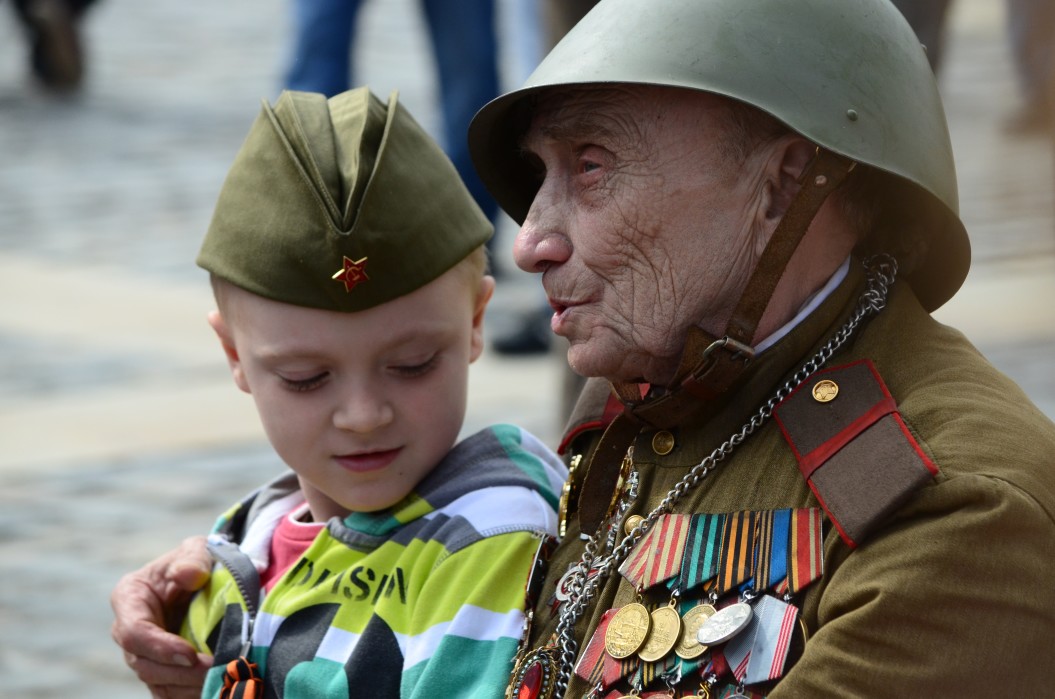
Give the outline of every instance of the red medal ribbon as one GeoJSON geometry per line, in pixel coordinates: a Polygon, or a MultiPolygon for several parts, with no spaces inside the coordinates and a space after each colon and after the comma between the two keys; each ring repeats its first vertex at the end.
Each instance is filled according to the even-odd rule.
{"type": "Polygon", "coordinates": [[[816,508],[798,509],[792,511],[788,555],[788,577],[785,591],[793,595],[823,575],[823,538],[821,509],[816,508]]]}
{"type": "Polygon", "coordinates": [[[658,518],[648,533],[640,540],[620,567],[619,572],[638,589],[647,589],[679,574],[692,516],[667,514],[658,518]]]}
{"type": "Polygon", "coordinates": [[[575,674],[592,686],[601,685],[602,689],[606,689],[630,673],[636,668],[639,661],[635,654],[621,660],[614,658],[605,651],[605,635],[611,619],[618,610],[609,608],[603,615],[593,635],[583,651],[575,668],[575,674]]]}

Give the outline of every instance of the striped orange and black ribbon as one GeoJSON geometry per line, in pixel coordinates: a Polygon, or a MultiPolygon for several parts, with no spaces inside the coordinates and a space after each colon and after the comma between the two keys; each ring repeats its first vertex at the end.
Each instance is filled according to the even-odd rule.
{"type": "Polygon", "coordinates": [[[752,577],[754,560],[754,546],[758,513],[748,511],[727,514],[719,563],[718,583],[715,590],[719,596],[735,588],[752,577]]]}
{"type": "Polygon", "coordinates": [[[259,675],[257,663],[250,663],[246,657],[240,657],[226,664],[223,682],[223,686],[220,693],[220,699],[261,699],[263,695],[263,681],[259,675]]]}
{"type": "Polygon", "coordinates": [[[753,573],[753,582],[752,589],[756,592],[761,592],[769,587],[775,542],[774,537],[774,522],[775,510],[757,512],[756,527],[756,542],[754,554],[753,573]]]}

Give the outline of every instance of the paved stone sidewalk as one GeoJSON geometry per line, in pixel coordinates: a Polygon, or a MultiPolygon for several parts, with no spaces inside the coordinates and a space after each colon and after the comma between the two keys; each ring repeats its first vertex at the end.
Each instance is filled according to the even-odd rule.
{"type": "MultiPolygon", "coordinates": [[[[0,396],[0,574],[6,582],[0,593],[0,695],[31,699],[74,695],[87,699],[145,697],[109,639],[108,593],[118,576],[192,533],[207,529],[216,513],[252,485],[283,469],[264,444],[249,399],[234,390],[203,317],[210,304],[205,277],[192,263],[220,182],[262,98],[275,96],[286,36],[285,0],[232,0],[220,3],[169,3],[105,0],[89,18],[90,80],[83,96],[58,101],[26,85],[21,39],[4,3],[0,5],[0,396]]],[[[942,80],[960,175],[963,216],[975,242],[975,266],[962,292],[937,315],[960,328],[998,365],[1017,379],[1047,415],[1055,415],[1055,233],[1051,142],[1010,138],[998,126],[1017,100],[1003,38],[999,1],[957,0],[942,80]]],[[[429,56],[414,0],[382,0],[367,4],[359,53],[365,80],[382,94],[396,87],[427,128],[436,128],[429,56]]],[[[553,357],[512,361],[487,353],[472,371],[469,429],[497,419],[520,422],[551,442],[556,438],[558,363],[553,357]]],[[[509,312],[535,301],[532,283],[516,276],[503,284],[488,322],[493,333],[509,323],[509,312]]],[[[503,64],[507,78],[518,72],[507,55],[503,64]]],[[[502,244],[508,248],[511,230],[504,226],[502,244]]]]}

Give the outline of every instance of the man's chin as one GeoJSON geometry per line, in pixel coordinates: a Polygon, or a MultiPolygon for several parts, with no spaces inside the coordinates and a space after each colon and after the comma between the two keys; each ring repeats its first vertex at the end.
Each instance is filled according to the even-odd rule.
{"type": "Polygon", "coordinates": [[[604,378],[610,381],[628,381],[631,374],[625,365],[625,354],[612,348],[605,349],[587,342],[580,344],[572,344],[569,348],[567,354],[568,364],[572,371],[584,377],[597,377],[604,378]]]}

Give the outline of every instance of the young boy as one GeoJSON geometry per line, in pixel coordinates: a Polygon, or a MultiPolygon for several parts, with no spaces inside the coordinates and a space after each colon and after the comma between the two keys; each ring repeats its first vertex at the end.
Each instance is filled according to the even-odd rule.
{"type": "Polygon", "coordinates": [[[562,463],[534,438],[514,426],[494,426],[455,444],[465,413],[468,366],[481,354],[483,314],[495,283],[485,272],[485,243],[493,231],[444,155],[392,96],[387,105],[362,88],[330,98],[308,93],[284,92],[272,108],[265,104],[224,184],[198,263],[211,273],[218,309],[209,315],[238,387],[253,396],[268,439],[293,472],[263,487],[221,517],[208,544],[217,563],[209,584],[193,599],[181,632],[199,651],[214,654],[203,697],[499,697],[506,684],[524,621],[525,584],[539,544],[555,531],[557,494],[566,475],[562,463]]]}

